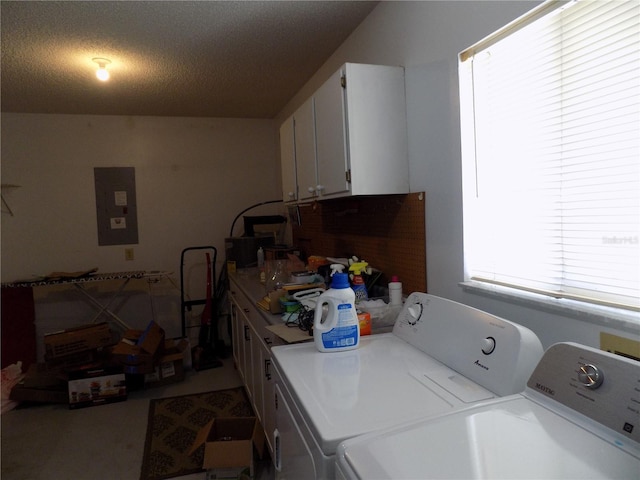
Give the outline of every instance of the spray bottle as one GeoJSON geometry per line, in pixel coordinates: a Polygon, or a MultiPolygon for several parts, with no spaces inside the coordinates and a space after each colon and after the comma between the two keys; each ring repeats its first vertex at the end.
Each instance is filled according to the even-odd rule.
{"type": "Polygon", "coordinates": [[[349,284],[348,274],[344,273],[334,273],[332,277],[331,288],[326,291],[318,297],[315,308],[313,336],[316,347],[320,352],[336,352],[358,348],[360,335],[359,324],[355,307],[355,295],[349,284]],[[322,322],[322,315],[325,304],[327,308],[327,318],[322,322]]]}
{"type": "Polygon", "coordinates": [[[330,276],[332,277],[337,273],[343,273],[344,271],[345,265],[337,263],[330,265],[331,271],[330,276]]]}
{"type": "Polygon", "coordinates": [[[361,275],[364,270],[365,272],[368,265],[368,262],[355,262],[349,267],[349,271],[354,273],[353,274],[352,288],[355,294],[355,302],[359,303],[362,301],[368,300],[368,294],[365,283],[361,275]]]}

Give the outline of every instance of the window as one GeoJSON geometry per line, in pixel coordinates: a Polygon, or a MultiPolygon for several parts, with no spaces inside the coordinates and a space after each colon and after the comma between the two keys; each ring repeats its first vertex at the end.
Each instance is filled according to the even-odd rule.
{"type": "Polygon", "coordinates": [[[462,141],[466,280],[500,285],[545,295],[640,311],[640,2],[591,0],[572,2],[548,1],[459,55],[462,141]]]}

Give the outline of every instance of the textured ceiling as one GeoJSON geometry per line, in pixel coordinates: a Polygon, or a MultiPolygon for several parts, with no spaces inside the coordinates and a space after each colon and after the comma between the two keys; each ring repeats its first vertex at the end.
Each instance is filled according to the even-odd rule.
{"type": "Polygon", "coordinates": [[[264,118],[273,118],[371,11],[378,2],[345,1],[11,1],[1,0],[1,108],[6,112],[264,118]],[[95,79],[94,57],[110,58],[111,80],[103,84],[95,79]]]}

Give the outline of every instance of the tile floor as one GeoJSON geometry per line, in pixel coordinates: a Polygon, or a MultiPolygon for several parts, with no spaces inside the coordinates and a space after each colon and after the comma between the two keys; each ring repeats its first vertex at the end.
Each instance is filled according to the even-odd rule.
{"type": "MultiPolygon", "coordinates": [[[[42,405],[13,410],[1,415],[1,462],[0,479],[10,480],[139,480],[144,447],[149,403],[150,399],[230,388],[240,386],[242,382],[234,368],[232,358],[227,358],[222,367],[197,372],[189,371],[184,381],[174,385],[132,392],[125,402],[70,411],[65,405],[42,405]]],[[[268,459],[257,465],[256,480],[270,480],[274,478],[273,468],[268,459]]],[[[204,480],[205,473],[176,478],[183,480],[204,480]]]]}

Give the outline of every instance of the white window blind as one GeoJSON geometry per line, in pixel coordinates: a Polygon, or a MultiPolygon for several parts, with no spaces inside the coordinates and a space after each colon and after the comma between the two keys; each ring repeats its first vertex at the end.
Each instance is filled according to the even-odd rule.
{"type": "Polygon", "coordinates": [[[465,274],[468,280],[493,283],[553,296],[638,310],[640,300],[640,1],[587,1],[546,3],[460,54],[460,79],[465,237],[465,274]]]}

